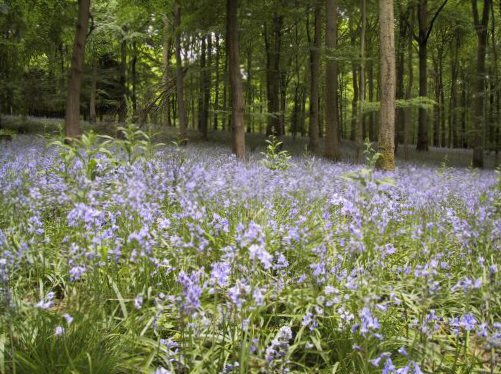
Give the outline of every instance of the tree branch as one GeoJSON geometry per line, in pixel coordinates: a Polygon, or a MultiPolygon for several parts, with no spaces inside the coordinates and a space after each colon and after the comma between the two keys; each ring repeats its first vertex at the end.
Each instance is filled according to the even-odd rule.
{"type": "MultiPolygon", "coordinates": [[[[426,35],[425,40],[426,41],[428,40],[430,36],[435,22],[438,17],[438,16],[445,6],[447,4],[448,0],[445,0],[442,4],[437,10],[434,15],[431,22],[426,35]]],[[[471,0],[473,1],[475,0],[471,0]]]]}

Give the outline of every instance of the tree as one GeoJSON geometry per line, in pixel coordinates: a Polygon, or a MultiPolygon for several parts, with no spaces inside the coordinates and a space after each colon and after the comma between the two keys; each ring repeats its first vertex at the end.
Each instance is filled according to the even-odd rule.
{"type": "MultiPolygon", "coordinates": [[[[419,96],[423,97],[427,97],[428,93],[428,77],[427,73],[428,53],[428,42],[435,22],[438,16],[449,0],[445,0],[436,11],[430,23],[428,23],[428,0],[419,0],[417,8],[419,30],[418,34],[415,38],[419,46],[419,96]]],[[[429,145],[429,122],[427,110],[422,107],[419,108],[418,127],[418,132],[417,151],[428,151],[429,145]]]]}
{"type": "Polygon", "coordinates": [[[176,30],[175,44],[176,66],[176,80],[177,102],[180,128],[179,133],[179,138],[181,143],[185,143],[187,139],[187,134],[188,120],[186,110],[184,94],[184,78],[181,53],[182,49],[181,42],[181,32],[180,28],[181,22],[181,9],[180,5],[176,3],[174,6],[174,26],[176,30]]]}
{"type": "Polygon", "coordinates": [[[320,69],[321,19],[320,20],[321,11],[320,2],[316,0],[314,11],[314,36],[313,43],[310,50],[310,74],[311,78],[310,115],[309,138],[309,150],[314,153],[318,151],[319,145],[319,93],[320,69]]]}
{"type": "Polygon", "coordinates": [[[326,68],[326,102],[325,106],[326,122],[325,148],[324,153],[327,158],[335,159],[339,157],[338,118],[338,64],[336,59],[332,56],[332,52],[337,48],[337,0],[327,0],[326,5],[326,35],[325,46],[330,55],[327,61],[326,68]]]}
{"type": "Polygon", "coordinates": [[[245,159],[245,134],[244,111],[244,102],[243,89],[241,79],[239,52],[238,27],[238,0],[227,0],[227,43],[229,62],[229,73],[231,92],[231,100],[232,116],[231,120],[232,126],[232,152],[240,159],[245,159]]]}
{"type": "Polygon", "coordinates": [[[486,120],[485,115],[485,109],[486,91],[485,87],[486,73],[486,69],[485,65],[488,31],[489,15],[492,4],[492,0],[483,0],[483,7],[482,18],[480,18],[478,9],[477,0],[472,0],[472,6],[475,30],[478,38],[477,61],[475,84],[475,90],[473,107],[474,117],[474,125],[475,127],[473,135],[473,166],[481,168],[484,164],[483,155],[483,134],[486,120]]]}
{"type": "Polygon", "coordinates": [[[380,30],[381,58],[380,56],[381,82],[381,103],[379,141],[378,148],[381,155],[377,166],[384,170],[394,170],[395,166],[394,151],[395,127],[395,99],[396,83],[395,60],[394,12],[393,5],[393,0],[379,0],[380,30]]]}
{"type": "Polygon", "coordinates": [[[65,136],[69,139],[76,138],[82,135],[79,121],[80,117],[80,96],[83,73],[84,56],[90,13],[90,0],[79,0],[78,5],[78,19],[75,36],[68,89],[65,119],[65,136]]]}

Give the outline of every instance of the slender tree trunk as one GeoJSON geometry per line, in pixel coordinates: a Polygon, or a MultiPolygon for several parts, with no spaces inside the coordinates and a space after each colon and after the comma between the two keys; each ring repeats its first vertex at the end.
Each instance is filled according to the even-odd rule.
{"type": "Polygon", "coordinates": [[[457,130],[457,105],[458,95],[457,91],[458,69],[459,62],[458,61],[458,47],[459,39],[457,37],[456,46],[452,55],[451,56],[451,88],[450,99],[449,122],[449,148],[458,147],[457,130]]]}
{"type": "Polygon", "coordinates": [[[440,99],[439,82],[438,53],[437,51],[437,55],[433,54],[433,73],[435,101],[437,103],[434,107],[433,112],[433,141],[432,143],[434,147],[439,147],[439,140],[440,118],[440,99]]]}
{"type": "Polygon", "coordinates": [[[320,15],[321,11],[320,4],[317,0],[315,5],[314,14],[314,36],[310,51],[310,82],[311,86],[310,107],[309,145],[310,152],[315,153],[319,151],[319,108],[318,101],[319,97],[320,65],[320,46],[321,22],[320,15]]]}
{"type": "Polygon", "coordinates": [[[96,111],[96,104],[97,84],[97,80],[98,68],[96,59],[95,56],[92,60],[92,64],[91,87],[90,95],[89,112],[89,120],[91,123],[95,123],[97,118],[96,111]]]}
{"type": "Polygon", "coordinates": [[[253,110],[253,100],[254,102],[253,93],[253,86],[252,88],[253,80],[252,62],[253,60],[253,46],[251,41],[247,49],[247,70],[246,93],[246,101],[248,104],[250,109],[248,114],[246,118],[247,126],[247,132],[249,133],[253,132],[253,113],[249,113],[253,110]]]}
{"type": "Polygon", "coordinates": [[[208,131],[208,104],[210,93],[210,78],[208,77],[207,64],[207,57],[208,51],[206,38],[205,34],[202,38],[201,48],[200,69],[200,82],[199,105],[199,113],[198,117],[199,121],[198,127],[203,139],[207,141],[208,131]]]}
{"type": "Polygon", "coordinates": [[[474,127],[472,143],[473,149],[473,166],[481,168],[484,166],[483,147],[483,140],[486,122],[485,113],[485,104],[486,100],[485,95],[486,66],[485,66],[488,32],[488,26],[491,3],[492,0],[483,0],[483,11],[482,18],[480,19],[477,2],[476,0],[472,0],[472,4],[474,19],[474,24],[478,40],[477,59],[477,65],[474,100],[473,104],[474,120],[474,127]]]}
{"type": "Polygon", "coordinates": [[[215,69],[216,73],[215,82],[215,86],[214,105],[213,103],[214,111],[214,115],[213,124],[214,130],[218,130],[218,116],[219,106],[220,72],[220,39],[219,34],[216,34],[215,46],[216,50],[216,54],[215,69]]]}
{"type": "Polygon", "coordinates": [[[445,94],[443,78],[444,76],[443,68],[444,60],[444,56],[440,53],[439,64],[439,101],[441,110],[440,113],[440,132],[441,136],[440,147],[446,147],[446,113],[445,94]]]}
{"type": "Polygon", "coordinates": [[[360,107],[358,111],[358,127],[361,132],[361,141],[364,142],[365,133],[364,120],[365,116],[364,113],[365,109],[366,91],[365,84],[366,86],[365,71],[365,53],[367,21],[367,7],[366,0],[361,0],[361,13],[362,23],[361,32],[360,39],[361,37],[360,55],[361,59],[360,68],[360,82],[359,86],[360,102],[360,107]]]}
{"type": "MultiPolygon", "coordinates": [[[[428,57],[428,53],[427,49],[428,43],[428,9],[427,0],[420,0],[418,6],[418,13],[419,35],[418,39],[419,49],[419,97],[427,97],[428,93],[427,61],[428,57]]],[[[418,113],[418,132],[417,151],[428,151],[429,147],[429,124],[428,113],[426,109],[420,107],[418,113]]]]}
{"type": "Polygon", "coordinates": [[[164,25],[164,88],[165,94],[163,103],[166,116],[167,127],[172,127],[171,106],[171,96],[169,91],[172,78],[173,74],[171,66],[172,51],[173,45],[171,26],[168,17],[163,17],[164,25]]]}
{"type": "Polygon", "coordinates": [[[132,44],[133,54],[131,63],[132,93],[132,98],[131,96],[133,113],[134,118],[137,118],[138,114],[137,97],[137,69],[138,53],[137,42],[134,41],[132,44]]]}
{"type": "MultiPolygon", "coordinates": [[[[368,70],[369,92],[369,101],[374,103],[375,99],[375,95],[374,74],[374,64],[372,58],[369,62],[368,70]]],[[[377,141],[376,114],[373,110],[369,115],[369,135],[370,141],[377,141]]]]}
{"type": "MultiPolygon", "coordinates": [[[[325,107],[326,127],[325,146],[324,153],[326,158],[336,159],[340,157],[339,142],[339,135],[338,96],[338,68],[337,61],[332,57],[327,60],[326,67],[326,98],[325,107]]],[[[327,0],[326,5],[326,36],[325,45],[328,54],[331,54],[337,47],[337,30],[338,26],[337,5],[337,0],[327,0]]]]}
{"type": "MultiPolygon", "coordinates": [[[[127,55],[127,42],[124,35],[121,42],[121,50],[120,73],[120,94],[121,92],[119,111],[119,117],[118,121],[122,124],[125,124],[127,116],[127,55]]],[[[128,31],[124,28],[124,34],[128,31]]]]}
{"type": "Polygon", "coordinates": [[[395,91],[396,87],[395,64],[394,15],[393,0],[379,0],[380,30],[381,56],[381,115],[379,137],[379,152],[381,155],[378,166],[384,170],[394,170],[395,166],[394,152],[395,124],[395,91]]]}
{"type": "MultiPolygon", "coordinates": [[[[408,30],[406,24],[407,26],[409,15],[409,7],[407,11],[402,11],[400,15],[397,60],[397,84],[396,99],[404,99],[405,91],[405,82],[404,78],[405,68],[405,50],[407,39],[408,30]]],[[[406,121],[407,121],[405,108],[397,108],[396,117],[396,121],[395,153],[399,143],[404,143],[404,136],[406,129],[406,121]]]]}
{"type": "Polygon", "coordinates": [[[186,110],[184,92],[184,82],[182,60],[181,53],[182,49],[181,42],[181,34],[179,29],[181,22],[181,7],[177,4],[174,5],[174,24],[176,35],[175,39],[176,49],[176,81],[177,103],[179,118],[179,124],[180,128],[179,133],[179,141],[184,144],[187,142],[187,134],[188,120],[186,110]]]}
{"type": "Polygon", "coordinates": [[[76,138],[81,136],[81,130],[79,121],[80,117],[80,101],[81,83],[83,75],[84,56],[90,12],[90,0],[79,0],[78,22],[77,22],[71,66],[68,89],[65,118],[65,136],[69,139],[76,138]]]}
{"type": "Polygon", "coordinates": [[[244,100],[240,69],[239,54],[238,25],[238,0],[227,0],[227,44],[229,60],[229,68],[230,82],[232,98],[231,102],[232,112],[232,149],[234,154],[240,159],[245,159],[245,134],[244,111],[244,100]]]}
{"type": "Polygon", "coordinates": [[[280,81],[281,77],[280,68],[281,38],[282,30],[283,16],[274,13],[273,17],[271,42],[268,42],[267,55],[268,61],[267,65],[269,71],[267,76],[269,81],[268,84],[268,105],[269,119],[266,134],[267,136],[271,135],[280,136],[280,81]]]}
{"type": "Polygon", "coordinates": [[[213,60],[212,53],[213,49],[212,38],[212,34],[207,34],[207,48],[206,55],[207,61],[206,70],[204,76],[204,92],[205,90],[204,99],[205,101],[204,106],[205,111],[204,113],[205,119],[206,125],[205,123],[206,133],[210,126],[211,119],[210,116],[211,92],[212,80],[212,58],[213,60]]]}

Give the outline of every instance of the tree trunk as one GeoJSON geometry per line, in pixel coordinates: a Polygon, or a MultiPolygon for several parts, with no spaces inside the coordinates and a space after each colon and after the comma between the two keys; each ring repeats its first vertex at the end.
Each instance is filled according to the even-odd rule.
{"type": "Polygon", "coordinates": [[[238,7],[238,0],[227,0],[227,44],[229,60],[229,69],[231,93],[232,121],[232,149],[234,154],[240,159],[245,159],[245,134],[244,111],[244,102],[243,89],[241,79],[239,56],[238,23],[237,13],[238,7]]]}
{"type": "Polygon", "coordinates": [[[219,34],[216,34],[215,44],[216,52],[216,57],[215,66],[216,74],[214,102],[213,107],[214,107],[214,111],[213,126],[214,130],[218,130],[218,122],[219,100],[220,77],[220,39],[219,34]]]}
{"type": "Polygon", "coordinates": [[[488,33],[488,26],[491,3],[492,0],[483,0],[483,11],[482,18],[480,19],[476,0],[472,0],[472,4],[474,19],[474,25],[478,40],[476,77],[475,82],[475,89],[473,106],[474,126],[472,142],[473,150],[473,166],[482,168],[484,164],[483,149],[483,138],[486,120],[485,115],[485,91],[486,69],[485,65],[488,33]]]}
{"type": "MultiPolygon", "coordinates": [[[[375,99],[375,95],[374,74],[374,64],[372,58],[369,62],[368,70],[369,92],[369,101],[374,103],[375,99]]],[[[376,114],[373,110],[369,115],[369,135],[370,141],[375,141],[377,138],[376,114]]]]}
{"type": "Polygon", "coordinates": [[[92,65],[91,88],[90,94],[89,113],[89,119],[90,123],[96,123],[97,116],[96,113],[96,102],[97,78],[98,68],[96,59],[95,56],[92,60],[92,65]]]}
{"type": "Polygon", "coordinates": [[[395,66],[394,13],[393,4],[393,0],[379,0],[380,30],[381,60],[381,104],[379,140],[379,152],[382,155],[377,166],[384,170],[394,170],[395,166],[394,152],[395,124],[395,91],[396,87],[395,66]]]}
{"type": "MultiPolygon", "coordinates": [[[[336,159],[340,157],[339,142],[339,128],[338,105],[338,68],[337,61],[331,57],[326,64],[326,99],[325,105],[326,127],[325,146],[324,153],[326,158],[336,159]]],[[[328,54],[332,53],[337,47],[337,30],[338,26],[337,11],[337,0],[327,0],[326,5],[326,37],[325,44],[328,54]]]]}
{"type": "Polygon", "coordinates": [[[267,136],[271,135],[280,136],[280,81],[281,77],[280,68],[281,38],[282,30],[283,16],[274,13],[271,34],[271,41],[267,41],[267,60],[268,72],[267,76],[268,82],[268,109],[269,119],[266,134],[267,136]]]}
{"type": "MultiPolygon", "coordinates": [[[[126,79],[127,71],[127,42],[124,35],[121,42],[121,51],[120,74],[120,94],[121,92],[119,111],[119,117],[118,122],[125,125],[127,114],[127,83],[126,79]]],[[[128,31],[124,28],[124,34],[128,31]]]]}
{"type": "MultiPolygon", "coordinates": [[[[427,0],[420,0],[418,6],[418,14],[419,34],[418,38],[419,50],[419,97],[427,97],[428,93],[427,70],[427,59],[428,53],[427,49],[428,39],[427,35],[428,33],[428,11],[427,0]]],[[[428,151],[429,147],[429,126],[428,113],[426,109],[420,107],[418,114],[418,130],[417,151],[428,151]]]]}
{"type": "Polygon", "coordinates": [[[78,23],[77,22],[69,81],[65,117],[65,136],[69,139],[76,138],[81,136],[81,130],[79,121],[80,117],[80,99],[81,83],[83,75],[84,56],[89,20],[90,0],[79,0],[78,23]]]}
{"type": "Polygon", "coordinates": [[[433,73],[435,101],[437,103],[434,107],[433,114],[433,144],[434,148],[439,146],[440,117],[440,110],[441,112],[440,104],[440,100],[439,77],[439,68],[438,57],[439,51],[437,51],[437,55],[433,54],[433,73]]]}
{"type": "MultiPolygon", "coordinates": [[[[405,12],[401,12],[400,16],[399,29],[398,49],[397,56],[397,78],[396,99],[404,99],[405,89],[405,82],[404,78],[405,68],[405,50],[407,39],[408,30],[406,24],[407,26],[409,15],[409,8],[405,12]]],[[[406,112],[404,108],[397,108],[396,117],[396,121],[395,153],[399,143],[404,143],[404,136],[406,129],[406,112]]]]}
{"type": "Polygon", "coordinates": [[[311,86],[310,107],[309,145],[309,151],[313,153],[318,152],[319,146],[319,107],[318,102],[319,97],[320,65],[320,51],[321,23],[320,14],[321,12],[320,3],[317,1],[315,5],[314,14],[314,36],[310,51],[310,82],[311,86]]]}
{"type": "Polygon", "coordinates": [[[164,88],[165,94],[163,103],[166,116],[167,127],[172,127],[171,106],[171,96],[168,91],[170,87],[170,82],[171,82],[173,73],[171,67],[172,50],[173,46],[172,34],[168,17],[163,17],[164,25],[164,88]]]}
{"type": "Polygon", "coordinates": [[[176,80],[177,102],[179,121],[179,139],[180,143],[185,144],[187,141],[187,132],[188,122],[185,103],[184,92],[184,82],[182,62],[181,51],[182,51],[180,26],[181,22],[181,7],[177,4],[174,5],[174,24],[176,35],[175,39],[176,49],[176,80]]]}
{"type": "Polygon", "coordinates": [[[210,78],[208,77],[207,64],[207,57],[208,51],[206,39],[210,37],[203,36],[202,38],[200,60],[200,83],[198,121],[198,127],[203,139],[207,141],[208,131],[208,102],[210,94],[210,78]],[[209,92],[207,92],[207,88],[209,88],[209,92]]]}
{"type": "Polygon", "coordinates": [[[365,84],[366,86],[365,71],[365,53],[367,21],[367,7],[366,0],[361,0],[361,13],[362,23],[361,32],[360,39],[361,37],[360,54],[361,61],[360,64],[360,77],[359,86],[360,106],[358,109],[358,128],[360,132],[360,139],[363,143],[365,136],[365,130],[364,121],[365,115],[364,111],[365,109],[366,91],[365,84]]]}
{"type": "Polygon", "coordinates": [[[131,65],[132,91],[132,96],[131,98],[132,102],[132,106],[134,119],[136,119],[138,115],[137,100],[137,65],[138,57],[137,42],[134,41],[132,44],[133,53],[131,65]]]}

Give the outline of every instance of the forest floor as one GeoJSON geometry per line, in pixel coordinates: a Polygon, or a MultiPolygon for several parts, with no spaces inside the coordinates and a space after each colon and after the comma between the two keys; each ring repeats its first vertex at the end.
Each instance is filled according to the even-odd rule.
{"type": "Polygon", "coordinates": [[[200,143],[179,147],[170,144],[159,147],[142,139],[101,141],[89,135],[71,146],[31,135],[21,135],[0,145],[0,373],[58,374],[83,373],[124,374],[250,373],[255,374],[338,374],[501,373],[501,181],[496,171],[420,165],[403,161],[395,172],[374,171],[371,164],[359,165],[300,155],[285,159],[256,147],[246,163],[237,161],[226,144],[200,143]]]}
{"type": "MultiPolygon", "coordinates": [[[[469,167],[471,164],[473,151],[469,149],[458,148],[430,147],[429,152],[417,152],[414,145],[406,145],[400,144],[397,149],[396,157],[399,163],[445,167],[469,167]]],[[[8,116],[3,115],[2,128],[18,133],[31,133],[52,136],[58,136],[61,132],[64,120],[56,118],[8,116]]],[[[195,144],[202,143],[212,143],[222,145],[231,145],[231,134],[227,131],[217,130],[209,130],[207,140],[203,140],[199,131],[189,127],[188,131],[190,142],[195,144]]],[[[143,125],[142,130],[153,135],[154,140],[158,142],[170,143],[177,140],[178,129],[171,127],[152,125],[143,125]]],[[[302,156],[307,154],[308,137],[293,137],[289,135],[281,137],[284,149],[294,156],[302,156]]],[[[351,163],[363,163],[364,157],[360,148],[358,156],[355,143],[344,139],[341,144],[341,161],[351,163]]],[[[266,149],[266,138],[264,134],[246,133],[247,151],[260,153],[266,149]]],[[[116,124],[112,122],[102,122],[94,125],[83,120],[82,124],[84,132],[92,130],[99,134],[116,135],[116,124]]],[[[493,151],[486,151],[484,155],[484,168],[493,169],[499,166],[501,162],[501,155],[493,151]]],[[[321,138],[319,143],[323,148],[323,142],[321,138]]]]}

